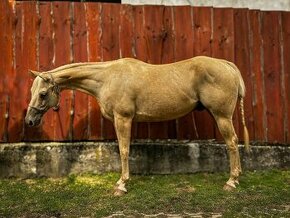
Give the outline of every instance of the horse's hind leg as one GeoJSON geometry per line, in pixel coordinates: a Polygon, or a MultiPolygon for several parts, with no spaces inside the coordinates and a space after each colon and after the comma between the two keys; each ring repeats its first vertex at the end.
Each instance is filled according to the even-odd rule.
{"type": "Polygon", "coordinates": [[[239,152],[238,147],[238,139],[235,132],[232,121],[232,119],[218,116],[214,115],[216,121],[220,132],[222,135],[226,143],[229,155],[230,163],[230,177],[228,181],[226,183],[224,187],[224,190],[231,190],[237,186],[234,185],[238,184],[238,179],[239,175],[241,172],[241,168],[239,152]]]}

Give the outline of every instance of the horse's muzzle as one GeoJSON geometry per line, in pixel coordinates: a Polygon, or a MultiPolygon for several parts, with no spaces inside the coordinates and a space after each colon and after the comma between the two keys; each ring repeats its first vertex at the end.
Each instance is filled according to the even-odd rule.
{"type": "Polygon", "coordinates": [[[36,126],[40,124],[40,119],[38,120],[33,119],[26,117],[25,119],[25,123],[29,126],[31,127],[36,126]]]}
{"type": "Polygon", "coordinates": [[[39,114],[34,114],[32,115],[31,113],[27,113],[25,118],[25,122],[28,126],[33,127],[33,126],[37,126],[39,125],[41,121],[41,117],[43,117],[39,114]]]}
{"type": "Polygon", "coordinates": [[[27,121],[26,120],[26,124],[28,124],[30,126],[34,126],[35,125],[33,121],[31,120],[27,121]]]}

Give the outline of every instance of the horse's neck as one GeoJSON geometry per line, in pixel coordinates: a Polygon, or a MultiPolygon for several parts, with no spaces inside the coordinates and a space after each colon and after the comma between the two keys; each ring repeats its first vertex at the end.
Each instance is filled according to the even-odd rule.
{"type": "Polygon", "coordinates": [[[63,66],[51,71],[52,74],[55,81],[60,87],[62,89],[74,89],[93,95],[97,97],[98,87],[104,82],[105,78],[104,73],[108,68],[100,63],[80,63],[78,64],[71,64],[63,66]]]}

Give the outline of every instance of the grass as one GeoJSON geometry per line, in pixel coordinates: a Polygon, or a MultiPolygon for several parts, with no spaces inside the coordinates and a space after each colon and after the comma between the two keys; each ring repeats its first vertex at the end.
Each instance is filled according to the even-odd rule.
{"type": "Polygon", "coordinates": [[[72,175],[68,177],[60,179],[29,179],[25,180],[13,179],[4,179],[0,180],[0,217],[37,217],[42,216],[53,217],[83,217],[87,216],[94,217],[103,217],[121,211],[127,216],[130,215],[136,216],[141,213],[146,214],[168,213],[173,214],[198,213],[202,212],[203,214],[220,213],[225,217],[290,217],[290,170],[286,171],[270,170],[272,171],[248,172],[242,175],[240,185],[236,191],[229,193],[222,190],[223,185],[229,174],[221,173],[208,174],[202,173],[190,175],[161,175],[141,176],[133,175],[128,185],[129,193],[122,197],[113,197],[112,192],[115,183],[118,179],[119,174],[113,173],[101,175],[86,175],[78,176],[72,175]]]}

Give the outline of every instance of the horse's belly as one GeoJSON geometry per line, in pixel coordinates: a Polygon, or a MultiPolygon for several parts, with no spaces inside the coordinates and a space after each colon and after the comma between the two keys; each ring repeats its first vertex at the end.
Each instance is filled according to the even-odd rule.
{"type": "Polygon", "coordinates": [[[185,102],[180,102],[161,104],[162,102],[148,104],[138,108],[136,112],[134,117],[134,121],[141,122],[154,122],[170,120],[178,118],[185,115],[193,110],[196,104],[194,101],[189,101],[185,102]]]}

